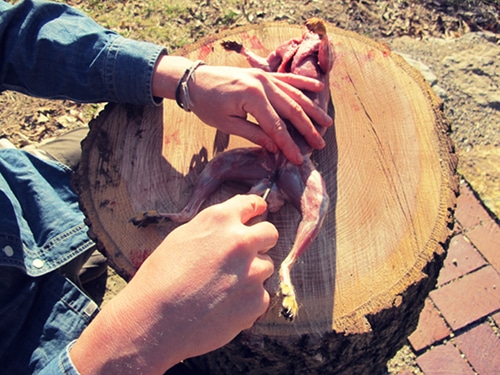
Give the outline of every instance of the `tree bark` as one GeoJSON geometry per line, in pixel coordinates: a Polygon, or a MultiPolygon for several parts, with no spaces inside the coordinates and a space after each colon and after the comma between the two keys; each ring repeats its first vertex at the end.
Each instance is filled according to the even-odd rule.
{"type": "MultiPolygon", "coordinates": [[[[201,372],[220,374],[250,373],[261,374],[319,373],[374,374],[381,370],[415,328],[426,297],[435,284],[445,253],[450,234],[457,190],[456,159],[448,134],[449,128],[441,112],[439,100],[421,76],[387,47],[355,34],[332,27],[327,29],[337,54],[330,78],[335,124],[326,134],[327,148],[312,155],[326,183],[331,202],[321,233],[292,271],[300,305],[299,316],[292,324],[279,316],[280,302],[273,299],[270,310],[249,330],[242,333],[231,343],[217,351],[189,361],[201,372]]],[[[228,137],[203,124],[193,115],[178,108],[174,101],[165,101],[161,107],[140,107],[110,104],[91,124],[91,131],[83,146],[83,156],[76,182],[92,233],[107,254],[111,263],[123,277],[130,278],[143,261],[173,228],[175,223],[138,229],[128,222],[135,212],[156,209],[167,212],[179,212],[188,200],[197,177],[207,161],[222,150],[251,145],[238,137],[228,137]]],[[[219,42],[228,39],[239,41],[263,57],[284,41],[301,35],[303,28],[284,24],[270,24],[232,30],[208,38],[177,52],[194,60],[201,59],[209,64],[248,66],[243,57],[223,50],[219,42]]],[[[280,241],[270,253],[277,266],[291,248],[300,215],[287,204],[281,211],[268,217],[279,229],[280,241]]],[[[221,201],[246,189],[234,184],[226,184],[204,206],[221,201]]],[[[277,291],[278,280],[275,274],[266,285],[272,296],[277,291]]]]}

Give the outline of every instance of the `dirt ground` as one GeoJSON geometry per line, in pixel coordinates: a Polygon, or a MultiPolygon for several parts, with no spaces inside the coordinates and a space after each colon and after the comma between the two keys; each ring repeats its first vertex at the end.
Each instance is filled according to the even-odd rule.
{"type": "MultiPolygon", "coordinates": [[[[455,38],[472,31],[500,32],[500,4],[498,0],[471,0],[379,1],[375,0],[353,1],[305,0],[301,1],[257,0],[211,0],[190,2],[186,0],[157,1],[143,2],[113,1],[91,2],[80,0],[65,1],[83,10],[100,23],[128,37],[140,39],[167,45],[172,53],[183,45],[192,43],[206,35],[213,34],[230,27],[276,21],[284,21],[297,24],[312,16],[319,16],[336,26],[357,32],[383,42],[387,42],[403,36],[408,36],[414,40],[423,40],[429,37],[446,38],[455,38]]],[[[3,92],[0,96],[0,137],[6,137],[18,148],[62,133],[69,129],[86,124],[103,108],[102,104],[80,104],[69,101],[56,101],[29,98],[13,92],[3,92]]]]}
{"type": "MultiPolygon", "coordinates": [[[[484,187],[486,200],[493,195],[489,208],[495,213],[500,172],[499,152],[500,138],[500,102],[491,101],[486,105],[478,104],[474,95],[461,87],[473,87],[479,93],[491,90],[497,92],[499,80],[499,72],[494,70],[490,81],[459,82],[470,79],[461,64],[492,46],[500,46],[500,1],[482,0],[453,0],[395,1],[360,0],[356,1],[305,0],[300,1],[260,0],[209,0],[203,1],[173,0],[165,2],[155,0],[147,2],[70,0],[65,2],[78,7],[102,24],[126,36],[167,45],[172,52],[205,36],[232,27],[276,21],[284,21],[297,24],[312,16],[319,16],[336,26],[363,34],[388,45],[395,51],[402,52],[427,65],[438,81],[437,85],[443,90],[445,115],[450,119],[453,131],[451,135],[461,159],[459,169],[478,191],[484,187]],[[461,61],[444,60],[460,51],[470,51],[461,61]],[[456,73],[450,77],[450,70],[456,73]]],[[[18,147],[38,142],[86,124],[103,108],[104,104],[80,104],[69,101],[55,101],[31,98],[12,92],[3,92],[0,96],[0,138],[5,137],[18,147]]],[[[389,364],[389,373],[395,374],[407,369],[411,373],[419,373],[410,349],[405,346],[389,364]]],[[[93,292],[98,295],[107,290],[104,298],[109,298],[124,286],[124,282],[110,270],[107,283],[96,284],[93,292]]]]}

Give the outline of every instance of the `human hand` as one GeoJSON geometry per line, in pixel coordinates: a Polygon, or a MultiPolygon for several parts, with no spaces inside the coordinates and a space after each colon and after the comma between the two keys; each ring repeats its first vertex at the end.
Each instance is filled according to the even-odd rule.
{"type": "MultiPolygon", "coordinates": [[[[202,211],[190,222],[173,231],[147,261],[146,268],[141,267],[142,275],[151,283],[151,271],[148,267],[161,268],[153,271],[159,276],[160,295],[165,298],[165,291],[169,289],[169,297],[164,307],[170,311],[174,306],[179,319],[176,328],[179,332],[176,336],[184,338],[183,343],[174,343],[178,350],[184,343],[186,352],[181,359],[209,352],[227,343],[243,330],[251,327],[257,318],[264,314],[268,307],[270,298],[263,286],[264,281],[272,275],[274,267],[267,251],[276,245],[278,233],[274,225],[266,221],[250,225],[245,225],[254,218],[263,214],[267,208],[267,204],[261,197],[254,195],[238,195],[225,202],[202,211]]],[[[171,317],[168,322],[169,329],[173,330],[171,317]]]]}
{"type": "Polygon", "coordinates": [[[278,232],[272,224],[265,221],[247,225],[251,219],[264,213],[267,208],[265,200],[255,195],[240,195],[201,211],[194,219],[172,231],[144,263],[124,290],[108,303],[78,340],[71,351],[72,360],[82,374],[117,373],[162,373],[181,360],[209,352],[229,342],[241,331],[250,327],[267,310],[270,298],[263,286],[264,281],[273,274],[273,264],[266,252],[277,244],[278,232]],[[96,342],[107,342],[96,352],[96,342]]]}
{"type": "Polygon", "coordinates": [[[324,88],[324,84],[314,79],[287,73],[266,73],[259,69],[213,66],[201,66],[197,68],[194,82],[188,82],[192,105],[191,110],[204,122],[224,132],[241,136],[273,152],[282,151],[289,160],[296,164],[301,164],[304,158],[288,132],[283,118],[288,119],[304,137],[313,148],[320,149],[325,146],[324,140],[314,126],[311,119],[321,126],[330,126],[333,120],[316,104],[300,91],[300,89],[318,92],[324,88]],[[256,119],[257,124],[247,118],[248,113],[256,119]]]}
{"type": "MultiPolygon", "coordinates": [[[[323,139],[313,125],[311,119],[321,126],[329,126],[334,122],[320,107],[312,102],[301,90],[319,92],[324,88],[324,84],[314,79],[288,73],[267,73],[259,69],[202,65],[196,69],[194,80],[190,79],[188,83],[189,95],[193,104],[190,108],[202,121],[227,133],[241,136],[273,152],[282,151],[289,160],[296,164],[301,164],[304,160],[298,148],[288,132],[283,118],[289,119],[313,148],[321,148],[325,145],[323,139]],[[250,121],[247,115],[254,117],[257,123],[250,121]]],[[[182,57],[165,55],[160,58],[155,68],[152,85],[153,96],[174,99],[176,86],[186,69],[192,66],[193,62],[182,57]]]]}

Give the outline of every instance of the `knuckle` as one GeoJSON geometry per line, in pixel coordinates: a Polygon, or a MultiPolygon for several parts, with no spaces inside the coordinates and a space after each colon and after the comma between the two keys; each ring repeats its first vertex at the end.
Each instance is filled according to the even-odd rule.
{"type": "Polygon", "coordinates": [[[228,214],[227,209],[225,209],[223,204],[217,204],[211,206],[200,212],[199,216],[203,215],[202,218],[207,221],[214,222],[221,222],[225,220],[228,214]]]}
{"type": "Polygon", "coordinates": [[[273,122],[272,132],[276,134],[280,134],[286,131],[286,127],[282,120],[278,117],[276,116],[273,120],[274,124],[273,122]]]}
{"type": "Polygon", "coordinates": [[[247,139],[253,143],[260,145],[264,145],[266,140],[266,139],[261,133],[256,130],[249,132],[247,136],[247,139]]]}
{"type": "Polygon", "coordinates": [[[249,96],[251,98],[263,97],[263,93],[262,86],[257,84],[255,83],[257,82],[252,82],[251,84],[247,85],[246,90],[246,92],[249,96]]]}
{"type": "Polygon", "coordinates": [[[256,79],[262,82],[267,81],[268,79],[268,74],[262,70],[257,68],[250,68],[249,71],[253,74],[256,79]]]}
{"type": "Polygon", "coordinates": [[[294,117],[291,118],[302,117],[303,113],[304,113],[302,108],[297,102],[293,101],[290,104],[290,115],[294,117]]]}

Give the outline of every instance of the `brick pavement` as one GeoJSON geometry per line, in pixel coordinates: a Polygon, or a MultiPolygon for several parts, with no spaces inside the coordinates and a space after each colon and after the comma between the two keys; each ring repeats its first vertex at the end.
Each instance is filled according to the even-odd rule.
{"type": "Polygon", "coordinates": [[[420,317],[417,329],[409,338],[410,346],[417,357],[417,365],[425,375],[450,374],[478,374],[483,375],[500,374],[500,227],[498,219],[489,214],[466,182],[462,182],[455,212],[455,228],[444,264],[439,276],[436,288],[430,293],[420,317]]]}

